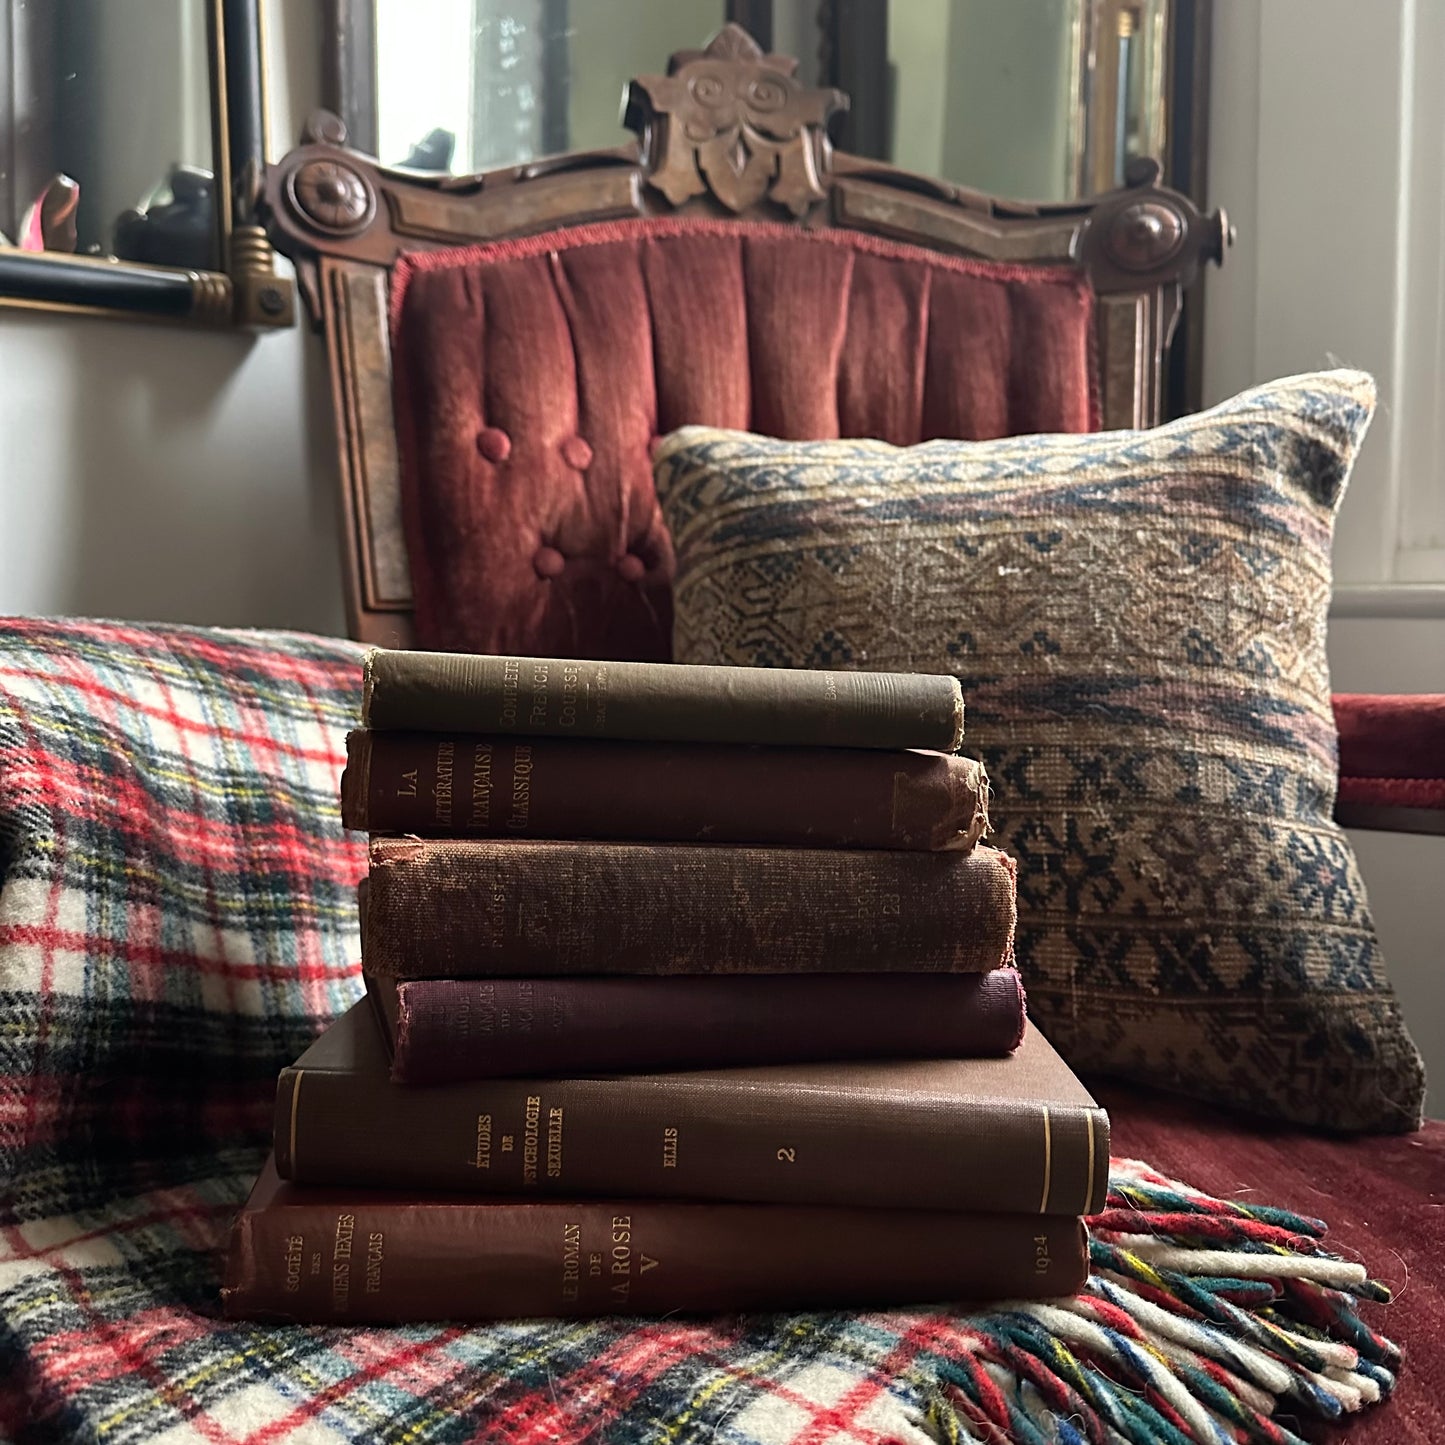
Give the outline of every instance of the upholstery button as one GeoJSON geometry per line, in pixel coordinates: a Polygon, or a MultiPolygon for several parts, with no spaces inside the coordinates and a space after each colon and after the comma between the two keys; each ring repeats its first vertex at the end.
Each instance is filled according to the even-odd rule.
{"type": "Polygon", "coordinates": [[[642,558],[633,553],[628,553],[621,558],[617,565],[618,575],[626,582],[632,583],[640,580],[647,569],[642,558]]]}
{"type": "Polygon", "coordinates": [[[486,426],[479,432],[476,441],[477,448],[482,457],[495,464],[503,463],[510,454],[511,442],[508,433],[498,427],[486,426]]]}
{"type": "Polygon", "coordinates": [[[568,465],[578,470],[585,470],[590,464],[593,458],[593,450],[582,436],[572,436],[562,443],[561,454],[568,465]]]}
{"type": "Polygon", "coordinates": [[[538,549],[533,558],[533,567],[540,578],[549,579],[559,576],[565,568],[565,559],[562,553],[553,547],[544,545],[538,549]]]}

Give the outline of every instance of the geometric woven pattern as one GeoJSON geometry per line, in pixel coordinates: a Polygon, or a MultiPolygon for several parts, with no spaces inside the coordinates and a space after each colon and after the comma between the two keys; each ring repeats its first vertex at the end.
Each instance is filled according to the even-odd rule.
{"type": "Polygon", "coordinates": [[[1030,1012],[1075,1069],[1104,1072],[1339,1131],[1416,1128],[1423,1104],[1423,1070],[1386,977],[1352,848],[1332,819],[1337,757],[1325,649],[1332,521],[1375,402],[1370,378],[1344,370],[1276,382],[1152,431],[890,446],[876,441],[790,442],[691,426],[673,434],[657,452],[657,486],[677,554],[675,656],[678,662],[952,672],[963,683],[966,751],[983,758],[993,784],[994,842],[1019,862],[1018,960],[1028,983],[1030,1012]]]}

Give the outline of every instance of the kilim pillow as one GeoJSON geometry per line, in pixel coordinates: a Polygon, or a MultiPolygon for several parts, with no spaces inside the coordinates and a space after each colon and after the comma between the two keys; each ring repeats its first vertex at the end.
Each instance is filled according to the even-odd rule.
{"type": "Polygon", "coordinates": [[[268,1141],[276,1072],[358,995],[355,885],[365,866],[364,844],[341,829],[337,795],[346,728],[359,711],[361,649],[350,643],[283,634],[12,619],[0,627],[0,1224],[87,1207],[119,1194],[216,1172],[220,1147],[257,1149],[268,1141]]]}
{"type": "Polygon", "coordinates": [[[966,749],[984,758],[994,787],[995,841],[1019,860],[1018,960],[1027,977],[1031,1012],[1072,1064],[1335,1130],[1404,1130],[1418,1125],[1424,1072],[1387,980],[1351,844],[1332,821],[1337,757],[1325,652],[1332,521],[1375,401],[1369,377],[1342,371],[1283,380],[1150,432],[1012,438],[980,443],[938,441],[903,449],[863,439],[802,444],[698,427],[675,432],[657,452],[657,485],[677,552],[675,657],[682,662],[954,672],[965,688],[966,749]]]}

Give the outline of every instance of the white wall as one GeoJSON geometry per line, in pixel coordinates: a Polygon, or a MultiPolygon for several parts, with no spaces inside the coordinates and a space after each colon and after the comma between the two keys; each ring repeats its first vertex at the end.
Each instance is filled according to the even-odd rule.
{"type": "MultiPolygon", "coordinates": [[[[1336,540],[1337,602],[1329,639],[1333,685],[1339,691],[1445,692],[1445,588],[1403,584],[1445,580],[1445,570],[1430,571],[1440,540],[1430,529],[1445,494],[1445,431],[1440,422],[1441,297],[1445,287],[1445,197],[1438,56],[1445,53],[1445,5],[1438,0],[1373,0],[1366,24],[1358,0],[1228,0],[1215,6],[1209,202],[1225,206],[1240,229],[1226,267],[1207,280],[1204,400],[1211,403],[1261,379],[1337,364],[1365,367],[1380,383],[1380,406],[1341,511],[1336,540]]],[[[1431,1113],[1445,1114],[1445,838],[1353,833],[1391,976],[1433,1079],[1431,1113]]]]}
{"type": "MultiPolygon", "coordinates": [[[[330,408],[320,344],[304,327],[254,338],[176,326],[0,309],[0,613],[49,613],[292,628],[334,633],[344,631],[335,523],[330,408]]],[[[272,147],[285,150],[319,90],[317,21],[304,7],[273,7],[268,14],[272,147]]]]}

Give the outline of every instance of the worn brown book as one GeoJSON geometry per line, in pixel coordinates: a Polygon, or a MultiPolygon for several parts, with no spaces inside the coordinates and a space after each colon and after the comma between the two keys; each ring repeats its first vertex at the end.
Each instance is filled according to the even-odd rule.
{"type": "Polygon", "coordinates": [[[383,1038],[364,1000],[335,1023],[279,1080],[275,1124],[277,1168],[291,1182],[576,1197],[651,1197],[1044,1214],[1086,1214],[1105,1198],[1108,1148],[1108,1118],[1040,1034],[1030,1026],[1019,1049],[1007,1058],[795,1065],[682,1073],[483,1081],[407,1089],[391,1083],[383,1038]]]}
{"type": "Polygon", "coordinates": [[[1006,1054],[1020,1044],[1025,1020],[1024,992],[1017,970],[1006,968],[979,974],[875,974],[798,976],[384,980],[368,974],[366,983],[391,1046],[394,1082],[431,1084],[495,1077],[591,1072],[636,1072],[853,1059],[932,1058],[1006,1054]]]}
{"type": "Polygon", "coordinates": [[[479,1201],[475,1197],[296,1187],[282,1181],[269,1160],[233,1227],[221,1298],[227,1317],[305,1323],[403,1323],[761,1310],[882,1307],[1064,1296],[1076,1292],[1088,1276],[1086,1235],[1078,1218],[791,1206],[622,1201],[479,1201]]]}
{"type": "Polygon", "coordinates": [[[348,761],[341,788],[343,824],[361,831],[433,836],[635,840],[967,851],[986,831],[988,783],[980,762],[939,752],[592,741],[563,738],[515,738],[360,730],[348,736],[348,761]]]}
{"type": "Polygon", "coordinates": [[[437,840],[373,838],[363,926],[363,959],[372,973],[398,978],[599,974],[725,974],[884,971],[911,972],[982,972],[1011,961],[1015,916],[1015,866],[1009,857],[983,844],[967,853],[516,840],[437,840]]]}
{"type": "Polygon", "coordinates": [[[950,675],[734,667],[374,650],[364,660],[363,724],[374,729],[458,733],[546,735],[643,740],[955,751],[963,732],[963,702],[959,681],[950,675]]]}

